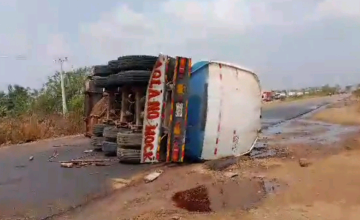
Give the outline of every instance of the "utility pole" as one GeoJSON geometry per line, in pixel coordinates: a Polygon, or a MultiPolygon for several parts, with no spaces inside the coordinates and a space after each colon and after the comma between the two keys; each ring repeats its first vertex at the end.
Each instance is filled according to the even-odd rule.
{"type": "Polygon", "coordinates": [[[63,67],[63,63],[68,61],[68,58],[66,57],[63,58],[59,58],[54,61],[60,64],[60,73],[61,87],[62,97],[62,101],[63,115],[66,115],[67,113],[67,108],[65,92],[64,79],[63,73],[64,75],[63,67]]]}

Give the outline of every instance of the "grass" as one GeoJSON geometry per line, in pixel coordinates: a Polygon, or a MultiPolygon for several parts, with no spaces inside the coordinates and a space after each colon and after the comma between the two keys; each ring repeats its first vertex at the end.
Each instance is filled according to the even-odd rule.
{"type": "Polygon", "coordinates": [[[360,102],[354,99],[353,99],[348,102],[343,103],[343,105],[338,105],[332,106],[321,111],[317,113],[312,116],[312,119],[325,122],[330,123],[345,125],[360,125],[360,102]]]}
{"type": "Polygon", "coordinates": [[[49,115],[45,116],[35,115],[24,115],[19,117],[13,118],[0,118],[0,145],[8,144],[12,144],[25,143],[43,139],[63,136],[68,135],[78,134],[84,131],[84,124],[82,115],[73,113],[70,113],[67,117],[63,117],[60,115],[49,115]]]}

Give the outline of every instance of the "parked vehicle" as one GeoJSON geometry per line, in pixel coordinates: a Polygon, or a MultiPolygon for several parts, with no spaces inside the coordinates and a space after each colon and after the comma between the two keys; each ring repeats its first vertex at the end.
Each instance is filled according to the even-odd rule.
{"type": "Polygon", "coordinates": [[[262,94],[262,100],[266,102],[272,101],[273,99],[273,93],[270,91],[263,91],[262,94]]]}
{"type": "Polygon", "coordinates": [[[104,151],[106,155],[111,156],[117,154],[120,162],[143,163],[154,163],[162,161],[175,162],[209,160],[227,156],[238,156],[249,152],[256,141],[260,129],[261,105],[261,92],[258,77],[252,72],[232,64],[216,61],[203,61],[191,66],[191,58],[179,57],[173,58],[163,55],[157,57],[149,56],[127,56],[121,57],[116,61],[110,61],[108,66],[96,66],[93,70],[93,75],[89,80],[94,87],[103,89],[102,98],[93,94],[86,96],[86,113],[87,135],[91,136],[93,145],[95,149],[104,151]]]}

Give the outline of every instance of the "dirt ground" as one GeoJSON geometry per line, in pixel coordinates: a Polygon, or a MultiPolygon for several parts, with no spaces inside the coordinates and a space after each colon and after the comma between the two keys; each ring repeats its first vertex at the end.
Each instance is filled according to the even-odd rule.
{"type": "Polygon", "coordinates": [[[313,115],[312,119],[315,120],[331,123],[333,123],[345,125],[360,125],[360,117],[358,117],[360,113],[360,105],[358,100],[354,98],[350,98],[346,100],[346,101],[335,104],[324,110],[317,113],[313,115]]]}
{"type": "MultiPolygon", "coordinates": [[[[266,150],[275,150],[276,154],[270,157],[260,158],[245,156],[241,158],[234,164],[221,171],[214,171],[204,164],[163,167],[157,167],[165,172],[153,182],[145,183],[141,175],[133,179],[131,183],[123,187],[107,198],[99,200],[61,216],[55,219],[79,219],[96,220],[104,218],[109,219],[160,219],[204,219],[229,220],[233,219],[256,220],[264,219],[275,220],[281,219],[302,220],[317,220],[321,219],[332,220],[358,220],[360,215],[360,165],[359,161],[360,153],[360,129],[354,126],[350,132],[344,126],[345,132],[337,135],[338,139],[323,142],[316,138],[311,141],[304,141],[298,138],[324,136],[333,131],[330,124],[320,124],[313,132],[307,132],[314,126],[312,122],[304,120],[294,121],[288,125],[289,133],[284,132],[264,135],[262,140],[267,145],[266,150]]],[[[349,107],[345,104],[341,104],[339,108],[349,107]]],[[[355,114],[354,119],[360,116],[355,114]]]]}

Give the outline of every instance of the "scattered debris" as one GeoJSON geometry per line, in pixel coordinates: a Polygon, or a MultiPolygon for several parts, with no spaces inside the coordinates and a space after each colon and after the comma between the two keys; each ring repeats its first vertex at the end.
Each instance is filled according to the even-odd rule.
{"type": "Polygon", "coordinates": [[[109,166],[110,164],[106,162],[110,162],[110,160],[108,159],[75,159],[77,160],[63,161],[59,161],[62,167],[73,168],[71,167],[76,167],[78,168],[91,165],[100,166],[109,166]],[[69,167],[66,165],[62,165],[64,164],[71,164],[73,165],[69,167]]]}
{"type": "Polygon", "coordinates": [[[157,179],[163,172],[162,170],[158,170],[158,171],[153,172],[144,177],[145,182],[148,183],[153,181],[157,179]]]}
{"type": "Polygon", "coordinates": [[[238,173],[232,172],[225,172],[224,175],[225,176],[229,178],[232,178],[238,176],[238,173]]]}
{"type": "Polygon", "coordinates": [[[302,167],[307,167],[311,165],[311,161],[307,160],[309,159],[304,158],[300,158],[299,161],[299,165],[302,167]]]}
{"type": "Polygon", "coordinates": [[[34,156],[30,156],[29,159],[29,161],[33,161],[34,160],[34,156]]]}
{"type": "Polygon", "coordinates": [[[67,168],[71,168],[75,165],[72,163],[63,162],[62,164],[61,162],[61,167],[67,168]]]}
{"type": "Polygon", "coordinates": [[[61,163],[89,163],[104,162],[110,162],[110,159],[73,159],[75,160],[65,161],[58,161],[61,163]]]}
{"type": "Polygon", "coordinates": [[[53,155],[50,156],[48,160],[49,162],[53,162],[51,161],[56,158],[59,154],[56,149],[55,151],[54,149],[53,155]]]}

